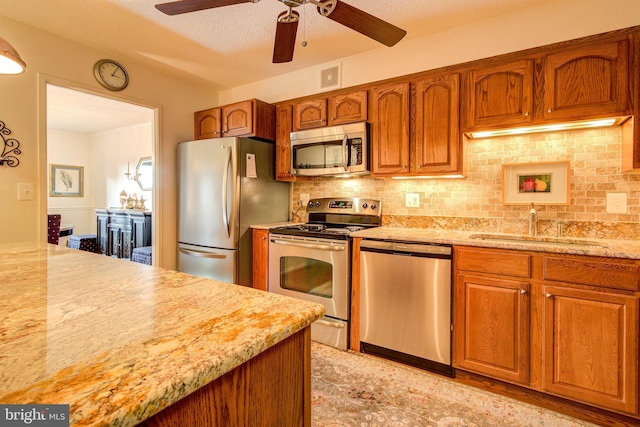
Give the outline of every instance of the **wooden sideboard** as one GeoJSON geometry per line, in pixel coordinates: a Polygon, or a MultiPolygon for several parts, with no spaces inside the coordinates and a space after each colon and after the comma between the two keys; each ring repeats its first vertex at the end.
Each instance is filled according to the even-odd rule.
{"type": "Polygon", "coordinates": [[[134,248],[148,246],[152,246],[151,235],[151,228],[152,214],[148,211],[123,209],[96,209],[97,223],[97,237],[100,253],[118,258],[129,259],[134,248]]]}

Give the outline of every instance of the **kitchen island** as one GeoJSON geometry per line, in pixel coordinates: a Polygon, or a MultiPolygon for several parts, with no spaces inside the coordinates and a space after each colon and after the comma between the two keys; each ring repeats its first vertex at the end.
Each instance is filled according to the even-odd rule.
{"type": "Polygon", "coordinates": [[[310,336],[308,326],[325,313],[321,305],[163,269],[41,243],[0,244],[0,404],[70,404],[70,426],[105,425],[127,426],[142,423],[149,425],[274,425],[275,420],[288,420],[287,425],[310,425],[310,336]]]}

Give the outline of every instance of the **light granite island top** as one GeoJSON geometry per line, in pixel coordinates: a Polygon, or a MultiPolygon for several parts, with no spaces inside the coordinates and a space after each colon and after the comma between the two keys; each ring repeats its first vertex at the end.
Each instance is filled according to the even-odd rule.
{"type": "Polygon", "coordinates": [[[48,244],[21,243],[0,245],[0,404],[19,403],[70,404],[70,426],[101,425],[134,426],[221,377],[297,335],[308,332],[308,326],[323,315],[324,308],[317,304],[176,272],[48,244]]]}

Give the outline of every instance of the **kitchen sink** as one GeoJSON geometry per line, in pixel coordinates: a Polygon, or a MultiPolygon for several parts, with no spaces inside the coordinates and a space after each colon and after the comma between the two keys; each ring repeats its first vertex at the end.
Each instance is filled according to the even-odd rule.
{"type": "Polygon", "coordinates": [[[592,248],[597,247],[604,248],[609,247],[605,244],[590,240],[566,238],[549,237],[539,236],[510,235],[500,234],[475,234],[470,236],[471,239],[485,240],[490,241],[510,243],[529,243],[539,245],[577,247],[592,248]]]}

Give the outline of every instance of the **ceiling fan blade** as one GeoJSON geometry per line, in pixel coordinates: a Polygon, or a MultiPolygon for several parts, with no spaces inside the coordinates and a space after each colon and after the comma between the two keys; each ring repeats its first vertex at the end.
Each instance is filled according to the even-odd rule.
{"type": "Polygon", "coordinates": [[[278,16],[274,46],[273,57],[273,63],[278,63],[291,62],[293,58],[297,30],[299,19],[299,15],[297,12],[289,10],[282,13],[278,16]]]}
{"type": "Polygon", "coordinates": [[[168,15],[174,15],[191,12],[237,4],[251,2],[255,3],[260,0],[179,0],[181,1],[176,1],[154,5],[158,10],[168,15]]]}
{"type": "Polygon", "coordinates": [[[354,30],[383,44],[390,47],[396,44],[406,35],[406,31],[387,22],[350,5],[337,0],[329,0],[322,2],[323,6],[318,6],[318,12],[322,15],[354,30]]]}

